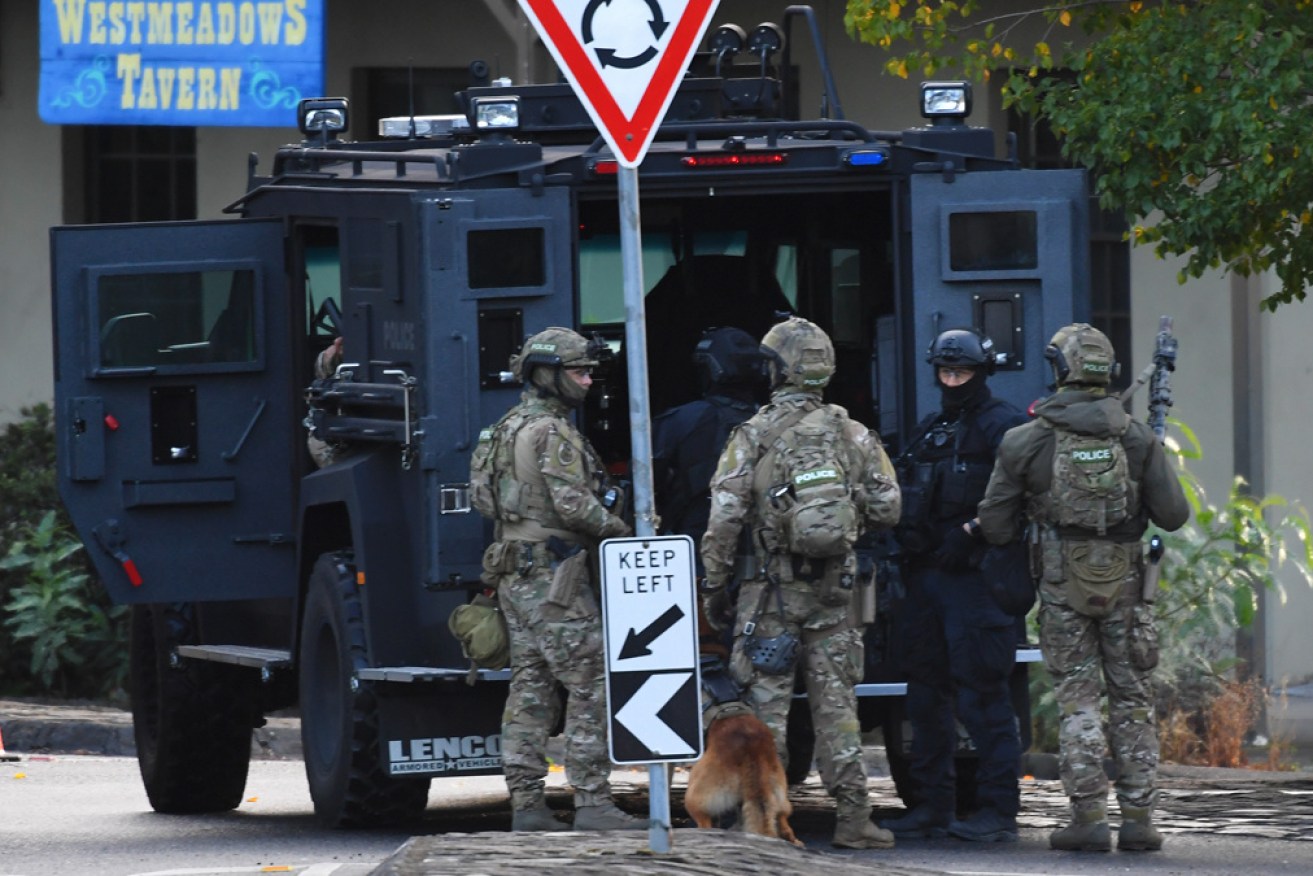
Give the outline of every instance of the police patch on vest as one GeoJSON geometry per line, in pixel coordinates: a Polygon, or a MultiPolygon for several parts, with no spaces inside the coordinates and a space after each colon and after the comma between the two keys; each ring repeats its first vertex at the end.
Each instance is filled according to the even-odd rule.
{"type": "Polygon", "coordinates": [[[835,468],[823,468],[799,473],[794,476],[793,481],[795,488],[800,489],[826,484],[839,482],[841,478],[839,471],[835,468]]]}
{"type": "Polygon", "coordinates": [[[1090,465],[1106,464],[1112,460],[1113,451],[1111,445],[1105,447],[1085,448],[1079,448],[1071,450],[1071,458],[1074,463],[1090,465]]]}
{"type": "Polygon", "coordinates": [[[1129,473],[1126,453],[1119,436],[1089,436],[1058,429],[1056,435],[1051,493],[1056,521],[1059,526],[1086,529],[1103,536],[1109,528],[1122,522],[1138,510],[1135,487],[1129,473]]]}

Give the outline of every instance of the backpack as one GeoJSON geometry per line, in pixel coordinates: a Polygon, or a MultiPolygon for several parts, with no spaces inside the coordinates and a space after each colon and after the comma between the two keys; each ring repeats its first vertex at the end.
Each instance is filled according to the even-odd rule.
{"type": "Polygon", "coordinates": [[[766,452],[758,465],[758,472],[766,472],[771,480],[765,485],[766,526],[777,534],[780,545],[792,554],[810,558],[827,558],[847,555],[858,538],[858,511],[845,469],[839,458],[838,446],[844,435],[847,420],[840,409],[824,406],[785,419],[765,440],[766,452]]]}
{"type": "Polygon", "coordinates": [[[1120,435],[1090,436],[1056,428],[1051,497],[1055,523],[1059,526],[1091,530],[1101,536],[1111,527],[1123,522],[1135,512],[1134,484],[1130,478],[1127,457],[1120,435]]]}

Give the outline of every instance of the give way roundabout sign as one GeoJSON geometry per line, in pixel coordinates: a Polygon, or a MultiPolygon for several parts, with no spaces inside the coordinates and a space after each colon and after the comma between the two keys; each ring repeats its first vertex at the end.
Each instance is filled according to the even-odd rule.
{"type": "Polygon", "coordinates": [[[701,702],[692,538],[683,535],[642,538],[608,539],[601,544],[601,567],[611,761],[618,764],[631,764],[697,760],[702,754],[701,702]]]}
{"type": "Polygon", "coordinates": [[[518,0],[520,4],[622,166],[639,166],[720,0],[518,0]]]}

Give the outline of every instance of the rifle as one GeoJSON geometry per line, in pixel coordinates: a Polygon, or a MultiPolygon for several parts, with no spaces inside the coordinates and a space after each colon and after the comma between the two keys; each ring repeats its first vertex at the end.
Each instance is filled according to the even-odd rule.
{"type": "Polygon", "coordinates": [[[1161,443],[1165,438],[1167,409],[1173,405],[1172,391],[1170,385],[1170,375],[1175,369],[1179,343],[1172,333],[1173,319],[1165,314],[1160,320],[1152,362],[1141,371],[1134,383],[1121,394],[1120,399],[1125,404],[1146,382],[1150,382],[1149,411],[1147,421],[1161,443]]]}
{"type": "MultiPolygon", "coordinates": [[[[1150,384],[1148,423],[1161,443],[1165,440],[1167,410],[1173,405],[1170,376],[1175,369],[1179,343],[1172,333],[1174,320],[1164,314],[1160,319],[1152,362],[1137,377],[1136,382],[1120,396],[1125,403],[1147,380],[1150,384]]],[[[1146,572],[1143,585],[1142,598],[1145,603],[1152,604],[1156,597],[1164,546],[1160,536],[1155,534],[1151,539],[1146,572]]]]}
{"type": "Polygon", "coordinates": [[[1164,314],[1160,319],[1153,358],[1153,370],[1150,385],[1148,422],[1161,443],[1165,436],[1167,410],[1173,403],[1170,381],[1170,374],[1175,370],[1179,342],[1172,334],[1173,320],[1164,314]]]}

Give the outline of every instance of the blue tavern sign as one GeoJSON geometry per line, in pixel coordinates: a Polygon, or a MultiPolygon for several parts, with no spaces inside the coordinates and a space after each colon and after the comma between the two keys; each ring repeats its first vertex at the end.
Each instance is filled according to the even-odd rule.
{"type": "Polygon", "coordinates": [[[146,0],[40,0],[40,60],[39,115],[50,124],[81,124],[287,127],[299,100],[323,94],[324,0],[195,0],[191,2],[150,2],[146,0]]]}

